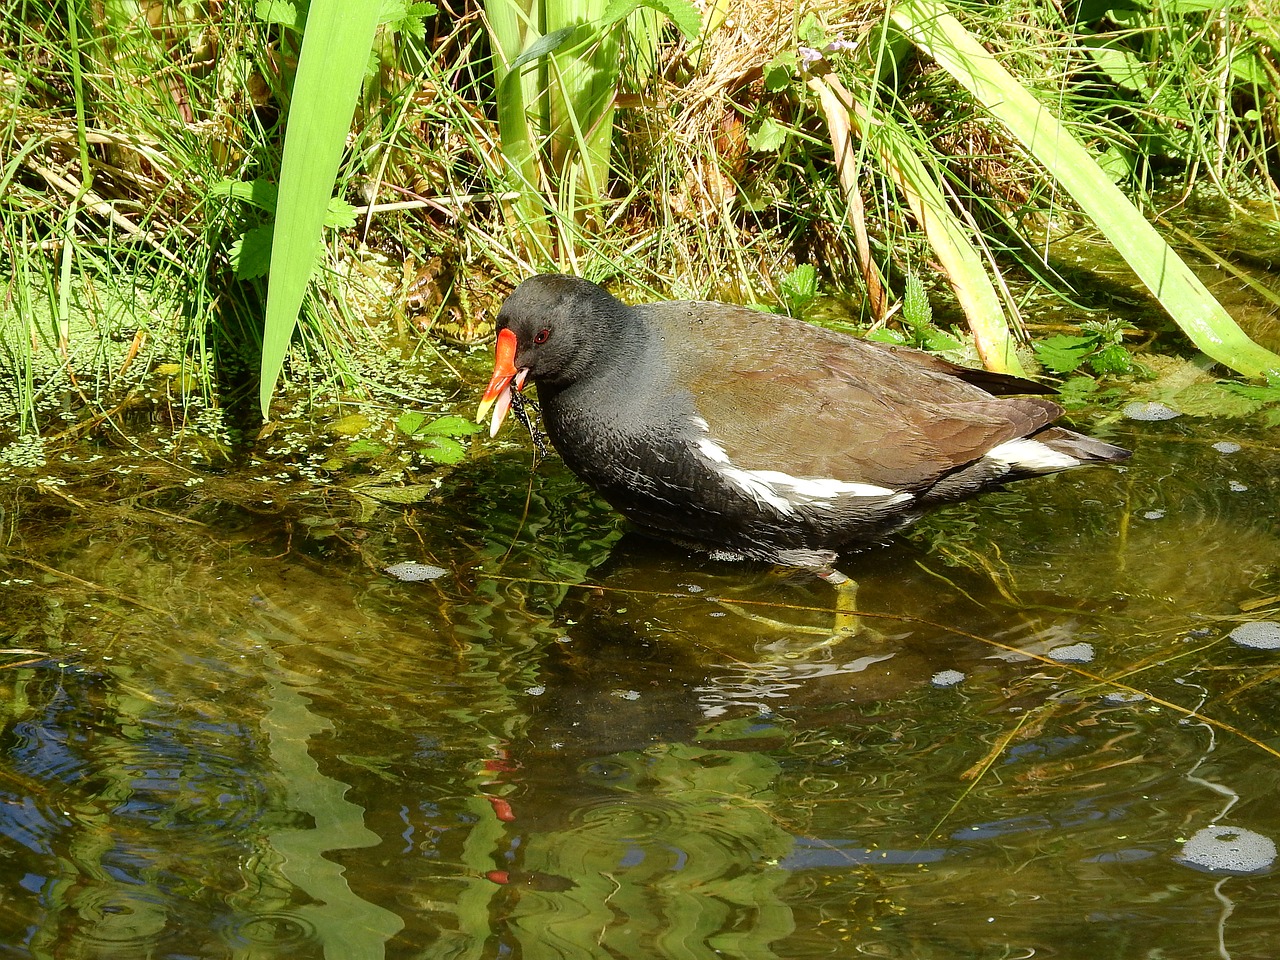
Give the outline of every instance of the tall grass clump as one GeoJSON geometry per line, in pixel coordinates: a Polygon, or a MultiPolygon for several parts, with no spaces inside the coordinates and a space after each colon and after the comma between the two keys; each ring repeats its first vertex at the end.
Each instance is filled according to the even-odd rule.
{"type": "Polygon", "coordinates": [[[180,411],[195,403],[270,417],[277,378],[306,376],[322,397],[366,389],[361,345],[416,335],[394,306],[420,267],[451,278],[436,291],[433,316],[460,314],[471,342],[485,330],[504,289],[532,271],[558,268],[616,284],[629,296],[712,296],[811,313],[833,312],[819,291],[856,293],[836,317],[880,337],[951,350],[1001,370],[1035,370],[1021,311],[1030,284],[1072,295],[1055,264],[1054,245],[1063,230],[1089,224],[1118,249],[1194,346],[1246,377],[1275,376],[1276,358],[1246,338],[1149,222],[1153,190],[1200,185],[1254,202],[1276,199],[1276,20],[1255,3],[1193,0],[1122,5],[950,4],[926,0],[855,4],[592,0],[573,3],[489,0],[437,10],[429,4],[259,3],[205,7],[19,1],[0,25],[0,66],[7,109],[0,130],[0,259],[7,291],[0,305],[4,401],[12,432],[50,432],[140,383],[148,370],[180,368],[180,411]],[[958,306],[966,332],[959,337],[932,322],[922,291],[958,306]]]}

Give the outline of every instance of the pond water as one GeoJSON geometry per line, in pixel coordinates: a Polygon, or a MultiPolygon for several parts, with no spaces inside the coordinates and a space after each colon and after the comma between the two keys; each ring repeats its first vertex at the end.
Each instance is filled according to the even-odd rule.
{"type": "Polygon", "coordinates": [[[849,557],[841,567],[858,581],[858,620],[837,624],[831,587],[807,575],[710,561],[635,536],[552,458],[531,474],[528,447],[513,442],[448,471],[429,503],[395,508],[306,484],[274,486],[255,468],[206,475],[196,488],[154,463],[123,476],[106,461],[76,464],[70,484],[11,482],[3,490],[0,691],[0,957],[103,958],[528,958],[627,957],[1180,958],[1273,956],[1280,919],[1280,881],[1270,867],[1280,823],[1280,652],[1233,643],[1235,627],[1280,619],[1279,447],[1273,434],[1229,420],[1132,421],[1109,415],[1078,425],[1136,450],[1128,465],[1037,480],[937,513],[889,544],[849,557]],[[437,578],[405,583],[384,570],[404,561],[437,566],[437,578]]]}

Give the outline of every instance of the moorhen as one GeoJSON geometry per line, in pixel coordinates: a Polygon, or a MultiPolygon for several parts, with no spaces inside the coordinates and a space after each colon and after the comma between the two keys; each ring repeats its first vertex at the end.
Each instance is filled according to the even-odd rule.
{"type": "Polygon", "coordinates": [[[535,382],[547,434],[569,468],[641,529],[721,559],[752,559],[811,569],[833,578],[836,552],[882,538],[918,518],[928,508],[988,491],[1014,480],[1128,458],[1127,450],[1050,424],[1064,411],[1048,398],[994,395],[1044,393],[1047,389],[1028,380],[961,367],[921,351],[862,340],[785,317],[716,302],[674,301],[628,306],[589,281],[562,275],[539,275],[525,281],[506,299],[499,313],[495,368],[478,410],[479,420],[493,407],[491,435],[496,434],[512,405],[513,391],[535,382]]]}

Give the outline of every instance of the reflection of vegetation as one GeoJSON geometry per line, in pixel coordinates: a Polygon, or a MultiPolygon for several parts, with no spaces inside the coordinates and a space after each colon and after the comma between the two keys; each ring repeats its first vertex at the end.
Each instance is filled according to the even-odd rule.
{"type": "MultiPolygon", "coordinates": [[[[1222,799],[1204,779],[1239,793],[1231,822],[1277,837],[1273,657],[1223,639],[1239,621],[1275,617],[1280,590],[1275,519],[1260,509],[1277,466],[1274,439],[1261,429],[1223,437],[1174,421],[1141,427],[1141,455],[1122,474],[1081,472],[934,515],[912,535],[950,554],[899,543],[849,559],[872,632],[797,656],[804,628],[829,618],[827,585],[687,556],[667,546],[620,540],[606,513],[552,463],[529,480],[526,460],[493,456],[448,475],[431,510],[382,509],[364,519],[347,498],[286,497],[232,471],[192,493],[180,473],[120,476],[103,463],[91,482],[5,488],[0,622],[10,629],[0,659],[0,830],[14,853],[0,860],[1,938],[59,956],[123,950],[213,956],[251,948],[311,957],[341,949],[415,958],[430,943],[459,956],[628,954],[638,956],[966,955],[1000,940],[1060,954],[1063,911],[1085,915],[1100,899],[1141,915],[1104,926],[1167,953],[1216,951],[1218,931],[1180,923],[1213,884],[1170,860],[1180,838],[1220,814],[1222,799]],[[432,560],[451,573],[429,584],[400,584],[377,571],[406,556],[432,560]],[[1084,640],[1097,649],[1096,662],[1076,669],[1053,664],[1052,648],[1084,640]],[[929,679],[942,668],[966,674],[959,686],[936,690],[929,679]],[[1192,708],[1218,725],[1207,727],[1179,722],[1192,708]],[[715,698],[745,679],[752,696],[715,698]],[[1122,682],[1147,694],[1106,699],[1122,682]]],[[[1233,924],[1233,943],[1264,957],[1274,922],[1233,924]]]]}
{"type": "Polygon", "coordinates": [[[585,943],[596,943],[613,955],[677,957],[697,944],[697,954],[767,959],[794,928],[792,914],[782,895],[788,876],[778,863],[791,849],[792,839],[768,814],[778,764],[759,753],[722,751],[669,743],[644,752],[595,761],[599,783],[587,774],[581,787],[592,791],[564,826],[537,830],[521,854],[523,869],[567,880],[568,890],[540,893],[535,889],[522,893],[511,918],[523,955],[575,956],[585,943]]]}

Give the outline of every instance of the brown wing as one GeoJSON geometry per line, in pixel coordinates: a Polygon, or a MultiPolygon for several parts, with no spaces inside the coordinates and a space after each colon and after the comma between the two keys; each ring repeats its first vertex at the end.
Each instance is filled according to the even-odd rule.
{"type": "Polygon", "coordinates": [[[695,407],[734,464],[744,469],[777,470],[799,477],[827,477],[904,489],[920,488],[1005,441],[1032,433],[1060,415],[1061,409],[1050,401],[1033,398],[1000,399],[958,377],[952,364],[920,361],[917,351],[883,346],[785,318],[720,304],[674,302],[650,306],[646,311],[663,332],[679,382],[693,390],[695,407]],[[682,342],[706,347],[680,349],[682,342]]]}

